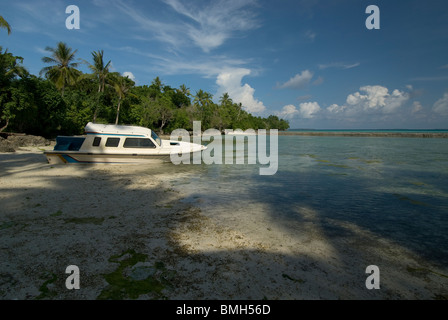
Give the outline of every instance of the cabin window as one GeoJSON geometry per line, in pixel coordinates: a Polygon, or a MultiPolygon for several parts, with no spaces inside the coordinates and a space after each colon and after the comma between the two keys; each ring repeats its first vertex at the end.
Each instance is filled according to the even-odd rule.
{"type": "Polygon", "coordinates": [[[92,146],[97,147],[99,146],[101,141],[101,137],[95,137],[93,142],[92,146]]]}
{"type": "Polygon", "coordinates": [[[161,140],[158,136],[154,131],[151,131],[151,136],[158,145],[161,146],[161,140]]]}
{"type": "Polygon", "coordinates": [[[152,140],[143,138],[127,138],[124,143],[123,147],[126,148],[154,148],[156,147],[152,140]]]}
{"type": "Polygon", "coordinates": [[[106,142],[106,147],[118,147],[120,140],[120,138],[108,138],[106,142]]]}

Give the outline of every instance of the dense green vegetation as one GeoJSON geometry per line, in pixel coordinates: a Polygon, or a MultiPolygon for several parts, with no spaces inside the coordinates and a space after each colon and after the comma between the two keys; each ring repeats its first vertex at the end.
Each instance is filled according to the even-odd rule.
{"type": "Polygon", "coordinates": [[[102,50],[92,52],[91,62],[75,58],[77,52],[60,41],[55,48],[47,47],[49,55],[41,59],[45,65],[38,76],[29,74],[23,66],[23,59],[0,47],[0,132],[4,130],[53,137],[58,134],[82,134],[84,126],[90,121],[101,123],[132,124],[152,128],[160,133],[168,133],[177,128],[192,130],[193,120],[202,121],[202,128],[231,129],[274,129],[285,130],[289,128],[288,122],[273,115],[266,118],[256,117],[244,110],[243,105],[233,102],[227,92],[221,96],[218,103],[213,102],[211,93],[199,90],[193,95],[185,84],[176,89],[166,85],[157,77],[148,85],[136,86],[132,80],[110,70],[110,61],[105,62],[102,50]],[[83,73],[77,69],[83,63],[87,64],[92,73],[83,73]]]}

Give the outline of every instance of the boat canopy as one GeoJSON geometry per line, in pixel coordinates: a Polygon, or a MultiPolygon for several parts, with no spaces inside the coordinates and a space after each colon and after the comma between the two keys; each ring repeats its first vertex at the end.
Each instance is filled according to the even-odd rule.
{"type": "Polygon", "coordinates": [[[85,134],[98,134],[125,135],[142,136],[146,136],[151,137],[151,129],[142,127],[135,126],[115,125],[96,124],[96,123],[89,122],[85,127],[85,134]]]}
{"type": "Polygon", "coordinates": [[[62,136],[58,136],[56,139],[56,144],[54,148],[54,150],[59,151],[79,151],[85,139],[84,137],[74,137],[62,136]]]}

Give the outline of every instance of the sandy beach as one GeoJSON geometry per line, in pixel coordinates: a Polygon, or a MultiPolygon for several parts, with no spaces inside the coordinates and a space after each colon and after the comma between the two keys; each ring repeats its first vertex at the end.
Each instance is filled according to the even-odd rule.
{"type": "Polygon", "coordinates": [[[213,209],[223,214],[213,215],[198,204],[207,199],[184,201],[186,196],[160,168],[154,173],[151,166],[119,165],[70,165],[50,166],[39,148],[33,147],[0,154],[0,299],[76,299],[286,299],[446,299],[448,295],[447,270],[428,265],[412,252],[357,226],[329,220],[325,222],[351,231],[352,237],[324,234],[312,208],[298,207],[293,209],[304,218],[297,227],[305,232],[295,233],[297,221],[274,224],[261,203],[254,201],[237,210],[222,205],[213,209]],[[366,266],[377,264],[381,271],[381,289],[366,289],[366,266]],[[80,271],[80,290],[68,290],[64,284],[68,276],[65,272],[68,265],[77,265],[80,271]]]}

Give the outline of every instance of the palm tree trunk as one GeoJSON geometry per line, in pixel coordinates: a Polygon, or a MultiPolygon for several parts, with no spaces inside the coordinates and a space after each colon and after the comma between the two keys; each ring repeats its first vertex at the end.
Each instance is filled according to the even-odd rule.
{"type": "Polygon", "coordinates": [[[101,84],[99,84],[98,95],[97,102],[97,106],[96,104],[95,109],[93,117],[93,123],[97,122],[96,121],[98,111],[99,107],[99,103],[101,90],[101,84]]]}
{"type": "Polygon", "coordinates": [[[116,118],[115,125],[118,125],[119,116],[121,101],[120,99],[117,107],[117,113],[116,118]]]}
{"type": "Polygon", "coordinates": [[[97,116],[98,106],[96,106],[93,117],[93,123],[97,122],[96,121],[97,116]]]}

